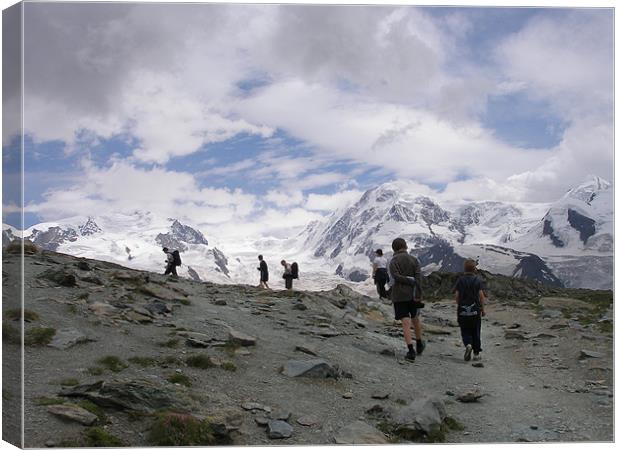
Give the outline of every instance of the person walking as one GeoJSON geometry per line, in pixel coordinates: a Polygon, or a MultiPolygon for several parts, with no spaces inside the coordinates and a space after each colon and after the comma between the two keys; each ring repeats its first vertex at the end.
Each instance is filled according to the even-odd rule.
{"type": "Polygon", "coordinates": [[[258,258],[260,262],[258,268],[256,269],[260,271],[260,282],[259,287],[266,289],[270,289],[268,285],[269,275],[267,263],[263,260],[263,255],[258,255],[258,258]]]}
{"type": "Polygon", "coordinates": [[[287,290],[291,290],[292,289],[293,279],[293,274],[291,265],[286,262],[287,261],[283,260],[282,259],[281,264],[284,268],[283,279],[284,277],[285,282],[285,286],[287,290]]]}
{"type": "Polygon", "coordinates": [[[405,342],[408,349],[404,359],[414,361],[416,357],[424,351],[426,345],[422,338],[422,328],[419,316],[422,307],[421,272],[419,261],[413,256],[407,253],[407,245],[405,239],[397,238],[391,243],[394,254],[388,266],[390,279],[393,284],[390,291],[390,297],[393,302],[396,320],[401,320],[405,342]],[[414,350],[411,332],[412,321],[414,325],[416,340],[416,346],[414,350]]]}
{"type": "Polygon", "coordinates": [[[167,247],[163,247],[163,251],[166,255],[166,268],[164,274],[165,275],[173,274],[171,275],[177,279],[178,275],[176,269],[177,264],[175,260],[174,253],[174,251],[170,251],[167,247]]]}
{"type": "Polygon", "coordinates": [[[377,249],[375,253],[376,257],[373,261],[373,270],[372,274],[376,286],[377,292],[381,300],[382,299],[387,298],[387,294],[385,286],[389,281],[388,273],[387,268],[387,259],[383,255],[382,249],[377,249]]]}
{"type": "Polygon", "coordinates": [[[481,325],[482,319],[485,315],[484,305],[485,301],[484,286],[482,280],[476,274],[476,261],[469,259],[464,262],[464,270],[465,274],[458,278],[454,289],[455,299],[457,306],[457,320],[460,328],[463,345],[465,346],[464,361],[470,361],[472,352],[474,361],[479,361],[481,358],[481,325]]]}

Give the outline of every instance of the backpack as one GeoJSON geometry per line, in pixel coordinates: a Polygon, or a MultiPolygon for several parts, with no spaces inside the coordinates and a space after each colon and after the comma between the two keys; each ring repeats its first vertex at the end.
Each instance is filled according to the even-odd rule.
{"type": "Polygon", "coordinates": [[[299,272],[298,265],[296,262],[293,262],[291,266],[291,274],[293,279],[298,279],[299,272]]]}
{"type": "Polygon", "coordinates": [[[462,278],[457,282],[457,286],[460,286],[463,292],[459,292],[460,296],[458,311],[458,315],[459,319],[472,319],[479,316],[481,310],[478,296],[478,292],[482,289],[482,285],[481,280],[477,277],[467,277],[462,278]]]}
{"type": "Polygon", "coordinates": [[[180,254],[178,250],[174,250],[172,253],[173,257],[173,264],[176,266],[181,266],[182,262],[180,256],[180,254]]]}

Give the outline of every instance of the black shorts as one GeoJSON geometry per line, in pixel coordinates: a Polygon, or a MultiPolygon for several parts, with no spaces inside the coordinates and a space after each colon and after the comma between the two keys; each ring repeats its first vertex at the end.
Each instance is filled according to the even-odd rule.
{"type": "Polygon", "coordinates": [[[260,281],[263,282],[267,282],[269,281],[269,277],[268,274],[261,274],[260,281]]]}
{"type": "Polygon", "coordinates": [[[416,318],[419,314],[419,309],[413,301],[408,302],[394,302],[395,320],[400,320],[407,317],[416,318]]]}

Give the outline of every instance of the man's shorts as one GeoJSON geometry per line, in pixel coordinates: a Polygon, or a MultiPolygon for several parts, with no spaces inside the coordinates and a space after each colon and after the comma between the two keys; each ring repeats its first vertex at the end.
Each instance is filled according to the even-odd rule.
{"type": "Polygon", "coordinates": [[[419,314],[419,309],[413,301],[408,302],[397,302],[393,303],[394,307],[395,315],[395,320],[400,320],[407,317],[416,318],[419,314]]]}

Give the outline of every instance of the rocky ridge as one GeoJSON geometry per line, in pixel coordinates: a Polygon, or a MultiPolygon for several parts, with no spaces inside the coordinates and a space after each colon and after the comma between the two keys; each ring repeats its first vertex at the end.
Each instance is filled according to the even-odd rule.
{"type": "MultiPolygon", "coordinates": [[[[183,278],[176,280],[106,262],[78,258],[34,248],[25,257],[25,389],[26,447],[77,446],[117,443],[133,446],[162,445],[380,444],[390,442],[611,441],[613,389],[610,293],[553,288],[537,283],[484,273],[491,300],[483,327],[484,364],[475,366],[464,362],[449,289],[456,274],[434,273],[425,278],[426,306],[423,312],[428,347],[413,364],[403,360],[402,333],[390,305],[359,294],[344,286],[323,292],[266,291],[251,286],[205,283],[183,278]],[[188,441],[174,442],[157,430],[182,427],[188,441]]],[[[5,365],[19,349],[14,334],[19,327],[18,297],[11,294],[18,288],[20,260],[8,247],[3,255],[3,325],[5,365]]],[[[12,385],[3,379],[4,421],[9,431],[14,420],[6,399],[19,399],[12,385]]]]}

